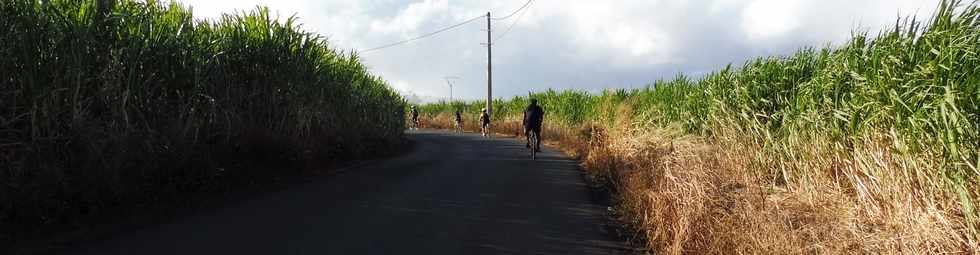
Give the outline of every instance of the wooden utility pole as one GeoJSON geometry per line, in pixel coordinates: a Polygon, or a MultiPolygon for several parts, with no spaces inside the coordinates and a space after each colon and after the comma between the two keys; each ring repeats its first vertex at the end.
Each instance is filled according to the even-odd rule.
{"type": "Polygon", "coordinates": [[[486,107],[488,116],[492,116],[492,65],[491,50],[492,46],[491,29],[491,15],[489,11],[488,11],[486,16],[487,20],[487,76],[487,90],[486,107]]]}

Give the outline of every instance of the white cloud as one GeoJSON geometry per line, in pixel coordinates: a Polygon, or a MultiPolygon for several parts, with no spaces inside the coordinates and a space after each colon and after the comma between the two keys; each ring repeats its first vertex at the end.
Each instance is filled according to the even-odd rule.
{"type": "Polygon", "coordinates": [[[752,40],[762,40],[780,36],[800,27],[801,20],[800,19],[802,0],[756,0],[749,3],[742,14],[742,27],[752,40]]]}
{"type": "MultiPolygon", "coordinates": [[[[582,13],[576,25],[580,27],[579,34],[587,34],[591,36],[580,36],[584,39],[582,43],[587,48],[598,50],[600,54],[620,55],[621,59],[648,59],[647,63],[667,63],[666,54],[672,50],[667,43],[669,36],[659,28],[657,24],[652,24],[638,20],[625,19],[613,11],[608,11],[599,17],[590,17],[589,9],[581,9],[582,13]]],[[[636,63],[631,60],[626,63],[636,63]]]]}
{"type": "Polygon", "coordinates": [[[426,0],[422,2],[411,3],[396,16],[389,19],[380,19],[376,20],[371,23],[371,32],[382,33],[389,33],[395,31],[402,32],[404,36],[409,37],[417,34],[419,29],[423,23],[438,17],[447,15],[448,5],[448,0],[426,0]]]}
{"type": "MultiPolygon", "coordinates": [[[[508,96],[550,88],[572,88],[594,90],[601,87],[640,86],[661,78],[670,78],[679,73],[698,74],[718,69],[729,63],[739,64],[750,58],[774,54],[787,54],[805,46],[817,46],[845,41],[855,28],[875,32],[893,26],[897,16],[918,13],[922,18],[929,15],[940,0],[626,0],[592,1],[536,0],[520,21],[493,49],[495,95],[508,96]]],[[[482,1],[478,0],[420,0],[416,1],[370,0],[177,0],[194,6],[196,16],[212,17],[235,10],[250,10],[256,5],[264,5],[284,16],[297,13],[305,29],[324,34],[333,46],[345,49],[364,49],[420,35],[491,11],[494,17],[504,16],[524,4],[525,0],[482,1]]],[[[485,95],[486,48],[480,45],[486,41],[485,20],[480,20],[426,39],[379,51],[363,54],[363,59],[372,71],[389,80],[393,87],[429,98],[448,97],[448,88],[441,79],[445,76],[460,76],[455,93],[456,97],[477,98],[485,95]]],[[[494,36],[498,35],[511,25],[512,19],[493,23],[494,36]]]]}

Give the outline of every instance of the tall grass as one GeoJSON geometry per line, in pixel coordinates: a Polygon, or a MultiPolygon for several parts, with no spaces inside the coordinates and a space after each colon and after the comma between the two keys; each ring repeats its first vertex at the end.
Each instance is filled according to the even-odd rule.
{"type": "MultiPolygon", "coordinates": [[[[688,252],[843,253],[910,253],[977,252],[980,247],[980,224],[976,207],[980,194],[980,129],[980,54],[980,10],[976,4],[950,0],[941,2],[934,17],[926,21],[906,17],[876,36],[857,32],[849,42],[834,48],[805,49],[788,56],[760,58],[695,79],[684,77],[656,82],[642,89],[607,90],[599,94],[572,91],[535,93],[528,96],[539,100],[547,112],[545,125],[557,129],[599,128],[581,137],[566,131],[576,139],[589,141],[584,156],[586,169],[618,191],[624,220],[635,227],[653,250],[674,253],[688,252]]],[[[528,97],[517,97],[494,105],[498,123],[517,120],[528,97]]],[[[433,104],[422,108],[435,113],[451,107],[433,104]]],[[[462,103],[463,108],[480,103],[462,103]]]]}
{"type": "Polygon", "coordinates": [[[280,22],[262,7],[247,13],[225,15],[214,21],[195,20],[187,7],[155,1],[97,0],[12,0],[0,2],[0,124],[0,230],[0,242],[33,237],[51,227],[82,225],[88,219],[162,203],[179,203],[192,194],[211,191],[231,181],[261,182],[273,175],[285,174],[310,162],[329,163],[385,153],[403,140],[403,100],[379,78],[367,72],[356,55],[339,52],[317,35],[301,31],[293,16],[280,22]]]}

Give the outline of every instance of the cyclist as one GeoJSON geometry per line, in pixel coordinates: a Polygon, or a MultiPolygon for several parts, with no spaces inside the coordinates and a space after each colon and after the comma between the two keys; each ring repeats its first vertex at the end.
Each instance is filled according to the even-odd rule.
{"type": "Polygon", "coordinates": [[[413,105],[411,108],[411,121],[414,129],[418,129],[420,125],[419,118],[419,111],[418,111],[416,106],[413,105]]]}
{"type": "Polygon", "coordinates": [[[538,139],[536,139],[535,150],[540,152],[541,133],[544,114],[544,110],[539,106],[537,104],[537,99],[530,99],[530,103],[524,112],[523,124],[525,135],[527,139],[526,147],[531,149],[530,138],[530,133],[534,131],[534,133],[538,139]]]}
{"type": "Polygon", "coordinates": [[[482,108],[481,114],[479,118],[480,120],[481,130],[482,136],[487,137],[489,134],[490,117],[489,115],[486,108],[482,108]]]}
{"type": "Polygon", "coordinates": [[[462,125],[463,120],[462,119],[462,115],[461,110],[457,109],[454,114],[455,114],[455,123],[454,121],[456,132],[458,133],[462,133],[463,126],[462,125]]]}

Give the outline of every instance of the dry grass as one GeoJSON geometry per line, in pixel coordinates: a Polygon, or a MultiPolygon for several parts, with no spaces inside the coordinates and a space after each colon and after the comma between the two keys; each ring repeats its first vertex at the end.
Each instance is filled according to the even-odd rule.
{"type": "Polygon", "coordinates": [[[587,170],[616,189],[623,221],[635,229],[653,251],[672,254],[693,253],[729,254],[733,253],[798,254],[883,253],[887,254],[976,253],[978,249],[977,234],[971,231],[959,209],[956,196],[929,184],[938,166],[923,156],[896,156],[887,144],[873,138],[849,152],[833,145],[820,144],[820,139],[799,140],[797,144],[785,144],[797,154],[785,155],[771,152],[762,145],[736,135],[736,130],[711,141],[680,133],[676,128],[656,129],[618,125],[604,134],[596,135],[584,164],[587,170]],[[785,174],[812,173],[807,176],[794,176],[789,183],[762,178],[775,170],[785,174]]]}

